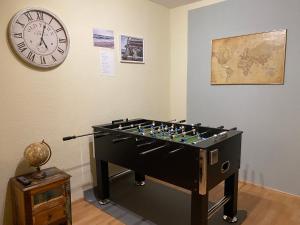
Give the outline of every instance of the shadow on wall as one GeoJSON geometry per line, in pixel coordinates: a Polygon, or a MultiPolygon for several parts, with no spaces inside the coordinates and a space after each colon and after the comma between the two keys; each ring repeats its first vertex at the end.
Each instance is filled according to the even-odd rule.
{"type": "MultiPolygon", "coordinates": [[[[13,220],[12,203],[11,196],[12,192],[11,191],[10,182],[8,182],[7,185],[6,195],[4,209],[3,221],[3,225],[11,225],[13,224],[13,220]]],[[[28,163],[22,158],[19,162],[14,175],[16,176],[28,173],[34,172],[36,170],[32,167],[30,167],[28,163]]]]}
{"type": "Polygon", "coordinates": [[[90,168],[91,172],[92,182],[93,187],[95,187],[97,183],[96,174],[96,161],[94,157],[94,151],[93,142],[89,142],[89,147],[90,163],[90,168]]]}
{"type": "Polygon", "coordinates": [[[265,185],[265,181],[263,173],[255,174],[255,170],[250,170],[249,165],[250,164],[246,164],[245,168],[243,169],[242,170],[242,180],[246,182],[253,183],[251,184],[256,184],[257,186],[264,187],[265,185]]]}

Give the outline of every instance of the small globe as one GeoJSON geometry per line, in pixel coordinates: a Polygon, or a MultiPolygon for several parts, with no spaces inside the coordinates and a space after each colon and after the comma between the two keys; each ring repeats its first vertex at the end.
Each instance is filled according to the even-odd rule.
{"type": "Polygon", "coordinates": [[[27,147],[26,148],[24,152],[24,157],[29,164],[34,167],[37,167],[38,171],[40,169],[39,167],[47,163],[49,160],[51,156],[51,149],[49,145],[43,140],[42,142],[33,143],[31,144],[27,147]]]}

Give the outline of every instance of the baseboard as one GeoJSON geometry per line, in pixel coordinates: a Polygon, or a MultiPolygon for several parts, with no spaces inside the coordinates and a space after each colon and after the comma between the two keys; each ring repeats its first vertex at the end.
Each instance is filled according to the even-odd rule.
{"type": "Polygon", "coordinates": [[[247,181],[239,180],[239,183],[243,183],[247,185],[252,185],[256,187],[261,188],[272,191],[287,195],[292,196],[290,197],[295,197],[300,198],[300,195],[298,195],[282,191],[275,188],[270,187],[266,186],[264,186],[254,183],[247,181]]]}

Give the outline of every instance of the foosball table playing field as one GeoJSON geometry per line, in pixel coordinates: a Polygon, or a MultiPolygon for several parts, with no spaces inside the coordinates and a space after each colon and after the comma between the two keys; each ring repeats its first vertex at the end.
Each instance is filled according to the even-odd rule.
{"type": "MultiPolygon", "coordinates": [[[[95,188],[100,204],[106,204],[110,196],[109,185],[110,178],[108,171],[108,162],[127,168],[135,172],[135,181],[137,185],[145,185],[145,175],[149,176],[191,191],[191,210],[190,225],[208,225],[208,219],[214,215],[217,211],[223,207],[224,213],[223,219],[228,222],[232,223],[237,222],[238,175],[240,165],[242,131],[238,131],[236,128],[226,129],[222,126],[216,128],[201,126],[200,123],[192,125],[184,124],[185,121],[176,122],[172,121],[165,122],[142,119],[129,120],[117,120],[107,124],[93,126],[94,143],[96,163],[97,185],[95,188]],[[209,209],[208,202],[208,197],[209,191],[223,181],[225,181],[224,192],[224,197],[209,209]]],[[[64,140],[68,140],[87,135],[75,136],[65,137],[64,140]]]]}

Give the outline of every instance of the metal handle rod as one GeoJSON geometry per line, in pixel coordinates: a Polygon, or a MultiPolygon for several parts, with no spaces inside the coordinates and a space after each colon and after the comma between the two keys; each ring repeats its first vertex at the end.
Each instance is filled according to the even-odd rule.
{"type": "MultiPolygon", "coordinates": [[[[183,126],[181,126],[178,130],[177,128],[177,132],[180,131],[184,132],[185,127],[183,126]]],[[[154,130],[154,133],[159,130],[157,129],[158,130],[155,129],[156,127],[153,128],[154,130]]],[[[181,135],[182,133],[178,134],[176,135],[181,135]]],[[[159,128],[161,126],[156,126],[159,128]]],[[[170,136],[172,137],[171,133],[170,136]]],[[[173,127],[172,129],[174,129],[173,127]]],[[[164,129],[163,130],[164,132],[164,129]]]]}
{"type": "Polygon", "coordinates": [[[215,129],[223,129],[224,127],[225,126],[220,126],[216,128],[211,128],[204,132],[200,133],[200,135],[202,135],[211,131],[215,129]]]}
{"type": "MultiPolygon", "coordinates": [[[[177,134],[175,134],[176,136],[172,137],[172,134],[170,134],[168,135],[172,138],[176,138],[175,137],[180,135],[184,135],[183,134],[185,127],[186,126],[182,126],[176,130],[177,132],[181,131],[181,133],[177,134]]],[[[156,132],[156,128],[155,130],[156,127],[153,128],[154,130],[154,134],[156,132]]],[[[159,126],[158,126],[157,127],[161,127],[159,126]]]]}
{"type": "Polygon", "coordinates": [[[132,170],[126,170],[121,172],[120,172],[116,174],[110,176],[109,179],[110,181],[114,181],[113,180],[127,174],[132,172],[132,170]]]}
{"type": "Polygon", "coordinates": [[[177,132],[180,131],[184,132],[185,126],[182,126],[178,128],[177,131],[177,132]]]}
{"type": "Polygon", "coordinates": [[[169,154],[173,154],[184,149],[184,147],[179,147],[181,148],[178,148],[169,152],[169,154]]]}
{"type": "Polygon", "coordinates": [[[63,141],[67,141],[73,139],[80,138],[81,137],[88,136],[96,134],[103,133],[103,131],[96,131],[98,132],[89,133],[81,135],[76,136],[76,135],[71,136],[63,137],[63,141]]]}
{"type": "Polygon", "coordinates": [[[137,145],[136,147],[139,148],[149,145],[153,144],[157,141],[150,141],[152,142],[148,142],[137,145]]]}
{"type": "Polygon", "coordinates": [[[192,143],[192,144],[196,144],[207,140],[214,137],[214,138],[226,135],[227,133],[227,131],[222,131],[224,132],[221,132],[217,134],[215,134],[203,140],[203,139],[200,140],[192,143]]]}
{"type": "Polygon", "coordinates": [[[196,131],[196,129],[192,129],[192,130],[185,132],[183,131],[179,134],[172,135],[171,138],[174,138],[180,136],[180,135],[185,136],[185,135],[193,132],[194,134],[196,131]]]}
{"type": "Polygon", "coordinates": [[[199,133],[196,134],[186,138],[185,140],[188,140],[194,138],[196,136],[200,137],[199,136],[199,133]]]}
{"type": "MultiPolygon", "coordinates": [[[[140,128],[147,129],[147,130],[151,128],[147,128],[154,125],[153,124],[149,124],[151,125],[148,125],[140,128]]],[[[162,124],[158,126],[155,126],[151,129],[154,129],[155,132],[156,128],[159,128],[162,124]]],[[[129,129],[126,131],[134,129],[133,127],[132,129],[129,129]]],[[[132,132],[136,132],[138,131],[134,131],[132,132]]],[[[143,135],[144,135],[144,134],[143,133],[143,135]]]]}
{"type": "MultiPolygon", "coordinates": [[[[163,123],[159,124],[161,125],[155,126],[152,128],[154,129],[158,128],[163,125],[163,123]]],[[[152,126],[154,124],[150,124],[150,125],[143,126],[142,128],[144,128],[144,129],[152,126]]]]}
{"type": "Polygon", "coordinates": [[[140,153],[138,154],[142,155],[149,154],[150,153],[158,150],[164,148],[168,146],[170,144],[165,144],[165,145],[154,148],[140,153]]]}
{"type": "MultiPolygon", "coordinates": [[[[146,122],[141,123],[134,125],[132,124],[127,126],[115,128],[112,129],[115,130],[122,130],[127,128],[131,128],[132,129],[139,126],[143,124],[146,124],[150,122],[148,121],[146,122]]],[[[131,129],[126,129],[129,130],[131,129]]]]}
{"type": "Polygon", "coordinates": [[[209,209],[208,214],[208,219],[209,219],[219,210],[227,203],[230,201],[231,197],[227,196],[225,196],[213,206],[209,209]]]}
{"type": "MultiPolygon", "coordinates": [[[[154,131],[154,133],[157,131],[159,130],[155,128],[160,128],[160,127],[165,125],[161,124],[161,125],[153,127],[154,131]]],[[[183,131],[185,127],[183,126],[181,126],[178,130],[177,128],[177,132],[181,130],[183,131]]],[[[172,123],[172,125],[173,125],[173,124],[172,123]]],[[[149,129],[149,128],[148,127],[148,129],[149,129]]],[[[164,129],[163,128],[163,130],[164,130],[164,129]]]]}
{"type": "MultiPolygon", "coordinates": [[[[174,122],[174,120],[176,121],[176,119],[173,120],[167,121],[165,122],[168,123],[174,122]]],[[[153,127],[154,129],[161,126],[162,124],[163,126],[163,122],[160,122],[162,123],[158,126],[153,127]]],[[[153,124],[145,126],[142,128],[147,128],[151,126],[153,124]]],[[[181,121],[179,121],[179,123],[183,121],[183,120],[181,121]]],[[[184,121],[185,121],[186,120],[184,120],[184,121]]]]}

